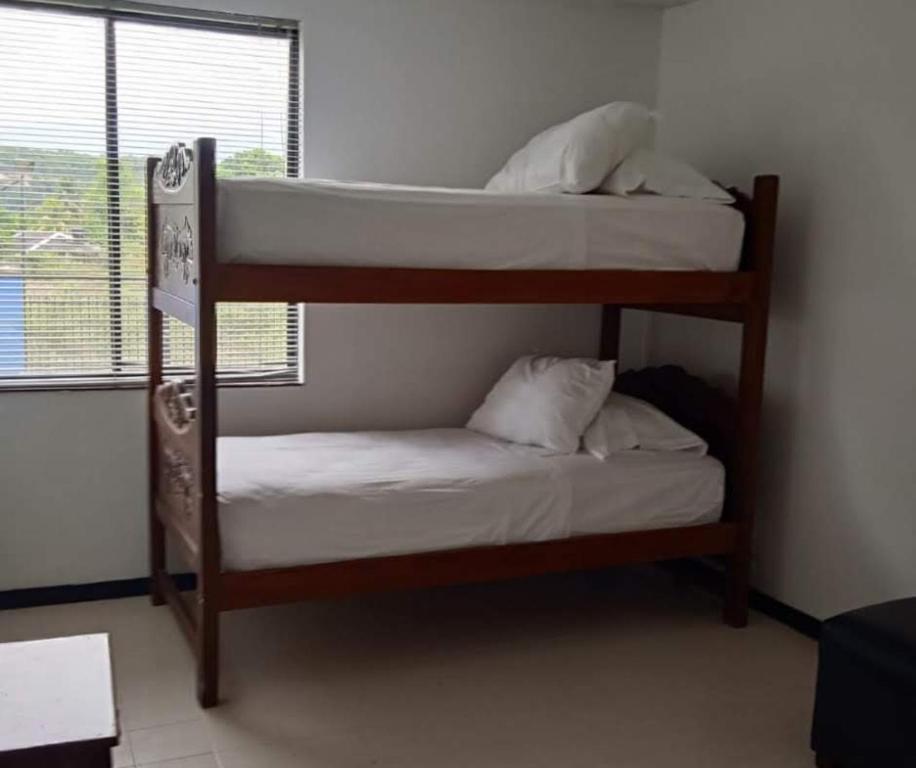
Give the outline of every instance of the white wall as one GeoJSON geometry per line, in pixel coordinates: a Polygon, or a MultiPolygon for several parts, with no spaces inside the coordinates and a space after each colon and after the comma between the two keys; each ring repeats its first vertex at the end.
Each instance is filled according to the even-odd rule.
{"type": "MultiPolygon", "coordinates": [[[[305,165],[308,175],[424,184],[482,185],[508,154],[535,131],[584,109],[616,98],[655,102],[661,16],[656,9],[615,6],[607,0],[270,0],[259,2],[199,0],[188,5],[301,19],[304,36],[305,165]]],[[[461,423],[509,359],[528,351],[589,355],[597,350],[597,309],[587,308],[311,307],[307,324],[307,384],[300,388],[225,392],[220,422],[224,432],[247,433],[294,430],[453,425],[461,423]]],[[[0,590],[143,576],[146,569],[144,404],[140,392],[0,393],[0,590]]],[[[640,327],[629,335],[630,360],[642,354],[640,327]]]]}
{"type": "MultiPolygon", "coordinates": [[[[916,359],[911,352],[916,321],[916,218],[914,210],[916,107],[909,75],[916,67],[916,5],[910,0],[704,0],[665,13],[659,103],[663,116],[660,146],[693,162],[717,178],[746,185],[754,172],[782,173],[783,189],[766,391],[765,438],[755,584],[768,593],[820,618],[865,603],[916,594],[916,359]]],[[[649,353],[654,360],[680,359],[698,370],[722,375],[733,370],[737,338],[730,329],[695,321],[653,320],[649,353]]]]}

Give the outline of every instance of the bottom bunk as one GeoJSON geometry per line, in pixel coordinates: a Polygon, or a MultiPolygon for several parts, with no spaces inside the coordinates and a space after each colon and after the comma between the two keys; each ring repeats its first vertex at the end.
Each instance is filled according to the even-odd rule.
{"type": "Polygon", "coordinates": [[[499,439],[466,428],[217,438],[213,506],[196,497],[197,468],[187,444],[194,442],[198,418],[191,395],[176,383],[162,384],[152,402],[160,450],[152,527],[154,603],[170,602],[198,655],[199,693],[203,706],[217,704],[219,612],[308,599],[502,579],[695,556],[724,555],[731,585],[724,615],[729,624],[741,626],[747,621],[742,530],[729,480],[737,448],[735,403],[721,392],[673,367],[630,373],[618,377],[614,390],[642,398],[692,433],[695,439],[675,450],[621,450],[599,458],[584,449],[570,455],[499,439]],[[168,533],[198,577],[197,601],[187,602],[166,570],[163,544],[168,533]]]}

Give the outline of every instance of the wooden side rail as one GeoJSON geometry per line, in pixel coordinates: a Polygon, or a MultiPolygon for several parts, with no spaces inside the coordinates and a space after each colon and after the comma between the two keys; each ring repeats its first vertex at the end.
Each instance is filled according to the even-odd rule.
{"type": "Polygon", "coordinates": [[[729,522],[688,527],[594,535],[553,541],[482,547],[319,564],[310,566],[242,572],[227,572],[222,575],[223,611],[312,599],[321,599],[379,592],[515,579],[533,575],[601,569],[613,565],[653,562],[699,555],[729,554],[734,549],[737,527],[729,522]]]}
{"type": "Polygon", "coordinates": [[[275,266],[239,264],[216,264],[217,295],[220,301],[254,301],[328,303],[529,304],[620,304],[649,307],[654,304],[681,302],[696,307],[696,313],[704,317],[703,306],[737,306],[746,304],[755,292],[756,275],[752,272],[655,271],[623,270],[463,270],[372,267],[275,266]]]}

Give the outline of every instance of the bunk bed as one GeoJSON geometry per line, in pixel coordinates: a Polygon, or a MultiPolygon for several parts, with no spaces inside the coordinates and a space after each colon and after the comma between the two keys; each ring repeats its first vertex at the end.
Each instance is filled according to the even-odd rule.
{"type": "MultiPolygon", "coordinates": [[[[557,264],[545,255],[544,268],[524,262],[473,261],[474,253],[458,254],[462,261],[421,269],[399,259],[395,247],[384,246],[357,262],[307,246],[308,231],[266,244],[261,258],[253,255],[264,228],[237,254],[232,245],[245,237],[244,211],[250,223],[257,220],[259,186],[248,182],[218,190],[215,172],[216,141],[200,138],[190,147],[174,144],[162,158],[148,159],[149,445],[149,518],[152,603],[170,605],[191,643],[197,662],[197,692],[202,707],[218,703],[219,618],[222,611],[378,591],[493,580],[696,556],[722,556],[726,565],[724,620],[735,627],[746,625],[765,353],[779,181],[775,176],[756,177],[752,197],[732,189],[741,221],[733,266],[685,266],[674,249],[673,265],[641,269],[605,261],[597,268],[579,257],[593,245],[587,237],[577,259],[557,264]],[[493,546],[487,544],[325,561],[316,555],[301,564],[266,565],[223,556],[217,478],[216,303],[230,301],[339,303],[602,304],[601,358],[617,359],[621,308],[636,308],[738,323],[743,333],[736,399],[674,367],[651,369],[619,375],[615,389],[650,402],[705,439],[725,470],[722,516],[647,530],[594,532],[493,546]],[[194,328],[195,373],[188,381],[163,381],[163,328],[166,315],[194,328]],[[166,536],[196,576],[196,599],[188,602],[166,568],[166,536]]],[[[353,217],[367,216],[382,224],[404,208],[390,198],[366,214],[367,189],[317,187],[310,192],[350,200],[353,217]]],[[[290,184],[263,182],[264,203],[281,223],[285,205],[296,219],[298,189],[290,184]]],[[[439,225],[451,215],[470,215],[467,232],[477,228],[467,200],[450,200],[451,192],[440,190],[439,225]]],[[[604,222],[600,205],[621,205],[581,198],[557,205],[599,207],[595,220],[604,222]]],[[[637,215],[651,237],[653,213],[637,215]]],[[[677,211],[682,221],[691,216],[688,206],[677,211]]],[[[480,205],[501,205],[494,196],[480,205]]],[[[662,242],[677,245],[669,232],[662,242]]],[[[584,221],[577,207],[573,221],[584,221]]],[[[705,222],[693,230],[706,232],[705,222]]]]}

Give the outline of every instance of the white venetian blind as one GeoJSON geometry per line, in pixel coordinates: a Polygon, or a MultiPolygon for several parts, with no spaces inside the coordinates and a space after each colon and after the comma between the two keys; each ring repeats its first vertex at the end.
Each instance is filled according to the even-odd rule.
{"type": "MultiPolygon", "coordinates": [[[[4,6],[0,0],[0,386],[64,386],[138,380],[146,368],[146,258],[145,157],[162,153],[174,141],[210,135],[217,138],[219,176],[281,176],[298,174],[298,44],[296,28],[288,23],[211,16],[196,18],[133,6],[127,11],[80,8],[4,6]]],[[[219,367],[223,381],[278,382],[299,380],[299,313],[295,306],[272,304],[225,304],[219,306],[219,367]]],[[[170,319],[165,329],[166,369],[185,370],[193,363],[191,330],[170,319]]]]}

